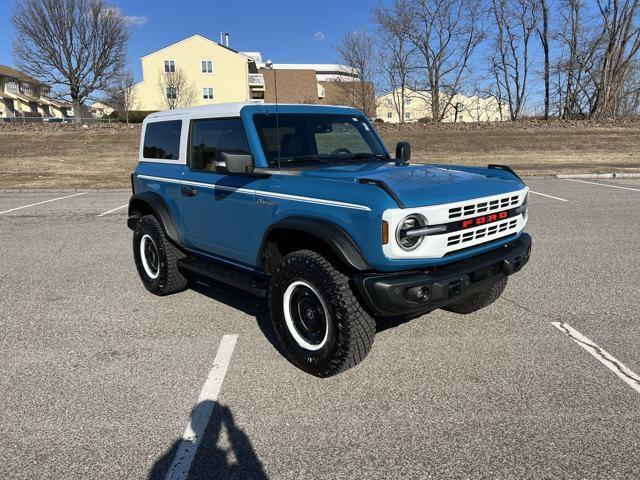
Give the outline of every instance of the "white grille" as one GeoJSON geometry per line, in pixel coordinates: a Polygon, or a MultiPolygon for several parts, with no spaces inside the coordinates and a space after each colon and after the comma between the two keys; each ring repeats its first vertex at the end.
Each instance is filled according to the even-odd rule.
{"type": "MultiPolygon", "coordinates": [[[[528,217],[526,211],[511,217],[489,223],[447,233],[428,235],[416,249],[409,251],[404,251],[395,240],[395,235],[382,248],[386,257],[392,259],[441,258],[450,253],[517,234],[525,227],[528,217]]],[[[419,207],[390,209],[383,212],[383,220],[388,223],[389,232],[396,232],[399,224],[407,215],[418,214],[424,217],[426,226],[456,224],[467,219],[513,209],[524,204],[528,190],[525,186],[522,190],[497,195],[452,203],[419,207]]]]}
{"type": "Polygon", "coordinates": [[[447,247],[466,243],[481,239],[487,239],[485,241],[489,241],[492,237],[501,235],[505,232],[508,232],[512,230],[516,230],[518,222],[517,218],[516,218],[469,231],[459,233],[448,236],[447,241],[447,247]]]}
{"type": "Polygon", "coordinates": [[[515,206],[519,203],[519,198],[518,194],[513,196],[508,196],[488,201],[477,203],[473,203],[449,209],[449,218],[452,219],[464,216],[487,213],[515,206]]]}

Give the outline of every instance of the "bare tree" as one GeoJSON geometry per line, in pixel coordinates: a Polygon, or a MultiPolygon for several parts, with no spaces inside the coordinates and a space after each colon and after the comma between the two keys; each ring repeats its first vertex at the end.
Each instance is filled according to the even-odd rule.
{"type": "Polygon", "coordinates": [[[538,19],[538,0],[492,0],[491,10],[495,24],[495,42],[494,65],[499,73],[498,78],[506,94],[511,120],[517,120],[521,115],[525,105],[530,64],[530,42],[532,34],[536,31],[538,19]]]}
{"type": "Polygon", "coordinates": [[[65,95],[70,97],[78,122],[83,102],[94,92],[107,88],[125,65],[128,36],[127,23],[120,11],[101,0],[19,0],[15,9],[12,20],[15,31],[13,50],[18,67],[46,83],[62,87],[65,95]]]}
{"type": "Polygon", "coordinates": [[[339,61],[352,69],[358,78],[343,82],[343,88],[348,91],[353,101],[353,105],[363,111],[367,116],[372,117],[375,115],[376,107],[374,80],[375,80],[376,52],[373,38],[363,30],[347,33],[340,43],[333,45],[339,57],[339,61]]]}
{"type": "Polygon", "coordinates": [[[544,101],[544,119],[548,121],[550,113],[550,56],[549,33],[549,9],[548,0],[540,0],[540,7],[542,14],[542,30],[538,29],[538,33],[544,54],[544,84],[545,88],[544,101]]]}
{"type": "Polygon", "coordinates": [[[633,73],[634,60],[640,48],[640,23],[639,12],[640,0],[596,0],[597,5],[602,21],[603,36],[605,40],[605,45],[603,49],[601,65],[596,82],[595,95],[591,110],[591,116],[606,117],[624,115],[622,109],[625,97],[631,92],[626,91],[633,73]]]}
{"type": "Polygon", "coordinates": [[[174,72],[169,72],[161,71],[159,85],[161,96],[167,109],[173,109],[191,106],[197,98],[197,91],[195,86],[186,74],[181,69],[177,68],[174,72]]]}
{"type": "Polygon", "coordinates": [[[484,40],[482,2],[478,0],[410,0],[411,10],[410,15],[411,21],[409,36],[411,42],[419,53],[426,73],[425,86],[430,93],[430,99],[433,122],[441,122],[448,114],[455,95],[459,93],[466,76],[469,72],[471,58],[479,44],[484,40]]]}
{"type": "Polygon", "coordinates": [[[124,116],[126,123],[129,123],[129,115],[136,100],[135,85],[135,81],[133,75],[130,71],[123,72],[116,78],[111,86],[105,90],[105,103],[113,108],[122,116],[124,116]]]}
{"type": "Polygon", "coordinates": [[[391,5],[384,7],[379,7],[374,10],[374,19],[379,30],[381,39],[380,43],[381,47],[378,54],[379,60],[379,68],[384,86],[391,94],[391,101],[401,123],[405,122],[405,110],[407,94],[414,69],[415,46],[409,42],[410,15],[409,0],[394,0],[391,5]]]}

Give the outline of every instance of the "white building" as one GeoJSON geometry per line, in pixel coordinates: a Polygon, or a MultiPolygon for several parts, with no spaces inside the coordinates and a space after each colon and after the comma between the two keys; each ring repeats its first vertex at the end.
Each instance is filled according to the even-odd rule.
{"type": "MultiPolygon", "coordinates": [[[[400,123],[400,114],[404,111],[404,122],[416,122],[421,119],[430,119],[432,115],[431,108],[431,95],[429,91],[405,89],[404,109],[400,108],[401,93],[399,89],[377,97],[377,117],[389,123],[400,123]]],[[[451,99],[450,105],[442,121],[447,122],[471,122],[502,121],[508,119],[508,110],[505,104],[500,105],[498,101],[493,97],[466,96],[461,94],[456,94],[451,99]]],[[[442,109],[448,101],[448,96],[441,94],[440,103],[442,109]]]]}

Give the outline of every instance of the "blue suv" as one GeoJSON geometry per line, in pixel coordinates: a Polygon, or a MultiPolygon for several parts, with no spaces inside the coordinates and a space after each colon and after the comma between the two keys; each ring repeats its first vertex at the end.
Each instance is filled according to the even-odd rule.
{"type": "Polygon", "coordinates": [[[371,124],[360,111],[347,107],[232,103],[161,112],[148,116],[143,125],[138,165],[131,177],[133,193],[129,206],[128,227],[134,231],[133,248],[136,266],[145,288],[156,295],[168,295],[187,288],[190,277],[205,276],[266,298],[273,328],[290,362],[316,376],[330,376],[357,365],[370,351],[376,329],[375,318],[415,316],[440,308],[465,315],[493,303],[503,292],[509,275],[521,269],[529,259],[532,239],[523,230],[527,221],[527,186],[510,168],[503,166],[474,167],[410,164],[410,144],[399,142],[393,159],[371,124]]]}

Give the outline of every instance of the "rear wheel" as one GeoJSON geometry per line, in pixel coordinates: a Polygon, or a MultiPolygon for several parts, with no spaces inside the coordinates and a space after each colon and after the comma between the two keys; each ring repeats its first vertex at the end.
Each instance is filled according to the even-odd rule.
{"type": "Polygon", "coordinates": [[[450,304],[442,308],[445,310],[460,314],[469,314],[486,307],[493,303],[500,297],[507,285],[507,277],[486,287],[482,290],[474,294],[460,302],[450,304]]]}
{"type": "Polygon", "coordinates": [[[375,322],[364,310],[355,296],[349,284],[349,278],[338,270],[323,256],[313,251],[298,251],[284,257],[272,276],[268,297],[270,315],[275,332],[290,361],[303,370],[320,377],[335,375],[356,365],[364,359],[372,347],[375,333],[375,322]]]}
{"type": "Polygon", "coordinates": [[[188,284],[188,280],[178,268],[178,261],[185,256],[180,250],[168,241],[162,227],[156,217],[151,215],[146,215],[139,220],[134,231],[133,242],[133,250],[136,266],[140,277],[146,289],[152,293],[162,296],[184,290],[188,284]]]}

